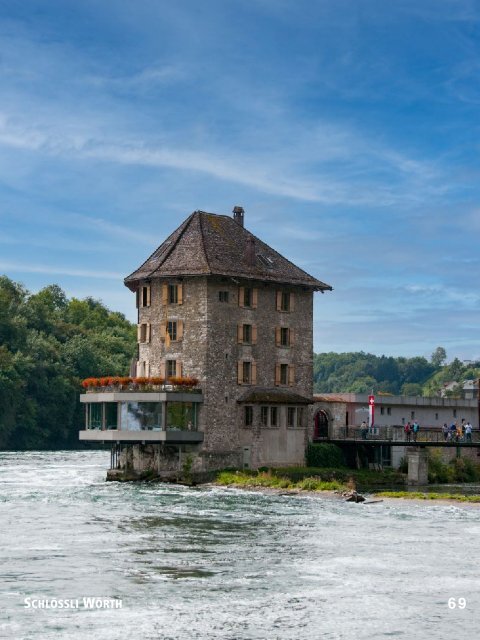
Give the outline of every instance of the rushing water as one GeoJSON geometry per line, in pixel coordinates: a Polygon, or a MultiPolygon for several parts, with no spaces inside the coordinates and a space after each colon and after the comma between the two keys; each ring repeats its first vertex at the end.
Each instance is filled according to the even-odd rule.
{"type": "Polygon", "coordinates": [[[110,455],[106,452],[0,453],[1,575],[0,637],[12,639],[190,639],[345,639],[381,638],[466,640],[477,637],[480,627],[480,584],[478,578],[480,506],[431,503],[396,501],[361,506],[326,497],[269,495],[218,488],[188,488],[158,484],[124,484],[103,482],[110,455]],[[78,609],[35,609],[25,607],[25,599],[80,599],[78,609]],[[84,608],[82,598],[92,596],[121,599],[122,609],[84,608]],[[466,598],[466,609],[448,609],[450,598],[466,598]]]}

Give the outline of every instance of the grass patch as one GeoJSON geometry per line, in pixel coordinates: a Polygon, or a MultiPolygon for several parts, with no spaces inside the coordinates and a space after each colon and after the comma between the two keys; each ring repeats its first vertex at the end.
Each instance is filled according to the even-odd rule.
{"type": "Polygon", "coordinates": [[[296,480],[275,474],[270,471],[252,472],[247,473],[239,471],[235,472],[228,471],[224,471],[217,474],[215,483],[223,486],[260,487],[280,489],[296,489],[312,491],[323,491],[342,490],[347,488],[346,485],[336,480],[323,480],[322,478],[314,476],[306,477],[296,480]]]}
{"type": "Polygon", "coordinates": [[[461,494],[445,493],[437,493],[433,492],[431,493],[419,492],[397,491],[382,491],[375,494],[378,497],[396,498],[405,499],[437,500],[453,500],[463,502],[480,503],[480,495],[466,496],[461,494]]]}

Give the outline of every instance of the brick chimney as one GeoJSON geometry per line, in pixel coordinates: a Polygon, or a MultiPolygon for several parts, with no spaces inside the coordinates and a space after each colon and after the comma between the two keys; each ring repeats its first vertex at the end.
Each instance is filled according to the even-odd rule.
{"type": "Polygon", "coordinates": [[[234,206],[233,211],[233,217],[234,221],[242,227],[244,227],[244,211],[243,207],[239,206],[234,206]]]}
{"type": "Polygon", "coordinates": [[[253,237],[249,236],[247,239],[246,248],[246,261],[248,265],[252,267],[256,265],[256,261],[255,242],[253,237]]]}

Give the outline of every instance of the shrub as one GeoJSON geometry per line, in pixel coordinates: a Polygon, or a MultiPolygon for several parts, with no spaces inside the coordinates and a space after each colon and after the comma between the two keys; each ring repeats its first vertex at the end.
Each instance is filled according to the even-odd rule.
{"type": "Polygon", "coordinates": [[[453,480],[453,473],[449,465],[443,462],[441,452],[437,450],[428,452],[428,479],[429,483],[447,483],[453,480]]]}
{"type": "Polygon", "coordinates": [[[468,458],[456,458],[451,460],[449,464],[451,466],[452,472],[453,480],[457,482],[474,482],[480,478],[478,467],[468,458]]]}
{"type": "Polygon", "coordinates": [[[406,457],[402,457],[400,460],[399,466],[398,469],[401,473],[408,473],[408,460],[406,457]]]}
{"type": "Polygon", "coordinates": [[[344,456],[342,451],[337,445],[326,443],[320,443],[318,444],[309,444],[307,448],[306,455],[307,466],[312,467],[338,467],[342,468],[346,466],[344,456]]]}

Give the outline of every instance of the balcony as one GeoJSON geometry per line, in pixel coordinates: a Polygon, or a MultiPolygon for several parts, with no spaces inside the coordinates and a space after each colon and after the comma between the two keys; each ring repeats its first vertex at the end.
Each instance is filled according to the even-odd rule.
{"type": "Polygon", "coordinates": [[[80,441],[101,442],[196,444],[203,441],[203,432],[198,431],[200,408],[204,398],[200,389],[193,386],[188,378],[189,384],[181,384],[178,379],[173,379],[166,384],[155,379],[126,379],[99,379],[107,384],[90,384],[86,392],[80,396],[80,402],[85,405],[85,429],[79,432],[80,441]],[[122,383],[113,383],[112,380],[122,380],[122,383]]]}

